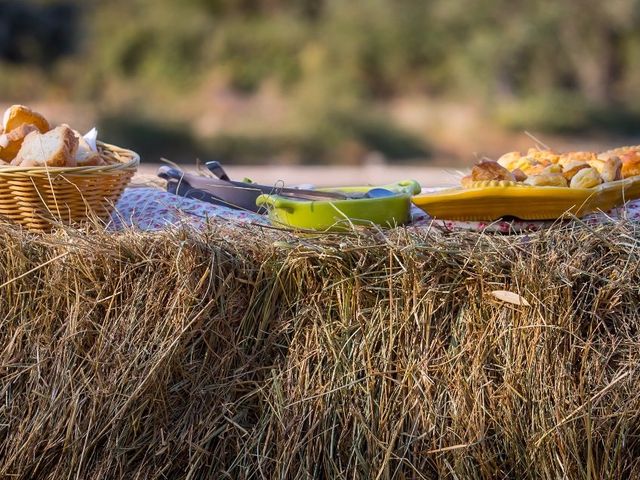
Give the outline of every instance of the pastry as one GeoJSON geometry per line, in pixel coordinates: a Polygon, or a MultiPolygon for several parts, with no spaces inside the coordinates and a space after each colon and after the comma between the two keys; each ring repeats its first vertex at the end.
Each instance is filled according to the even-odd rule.
{"type": "Polygon", "coordinates": [[[547,167],[553,164],[557,161],[558,156],[554,153],[550,151],[543,151],[535,149],[530,149],[528,153],[525,155],[520,154],[520,152],[510,152],[503,155],[498,159],[498,163],[510,171],[518,169],[528,175],[540,173],[547,167]]]}
{"type": "Polygon", "coordinates": [[[516,169],[511,172],[516,182],[522,182],[526,180],[527,176],[521,169],[516,169]]]}
{"type": "Polygon", "coordinates": [[[548,164],[555,164],[559,162],[561,156],[555,152],[551,150],[542,150],[535,148],[530,148],[526,156],[538,162],[548,164]]]}
{"type": "Polygon", "coordinates": [[[511,171],[518,168],[518,162],[520,162],[522,158],[520,152],[515,151],[513,152],[509,152],[501,156],[497,161],[500,165],[507,169],[511,171]]]}
{"type": "Polygon", "coordinates": [[[471,178],[473,181],[498,180],[515,181],[515,179],[511,172],[497,162],[494,161],[484,160],[475,165],[472,169],[471,174],[471,178]]]}
{"type": "Polygon", "coordinates": [[[603,167],[601,171],[599,172],[604,182],[610,182],[622,179],[622,168],[623,164],[620,158],[616,156],[612,156],[606,160],[603,167]]]}
{"type": "Polygon", "coordinates": [[[461,180],[461,186],[466,189],[473,188],[473,184],[474,182],[472,179],[471,175],[466,175],[468,176],[464,176],[461,180]]]}
{"type": "Polygon", "coordinates": [[[563,163],[562,169],[562,174],[569,182],[577,172],[585,168],[590,168],[590,165],[581,160],[570,160],[563,163]]]}
{"type": "Polygon", "coordinates": [[[542,173],[544,174],[533,175],[529,176],[524,182],[525,184],[535,186],[546,186],[567,187],[567,181],[564,176],[560,173],[542,173]]]}
{"type": "Polygon", "coordinates": [[[602,183],[602,179],[598,171],[594,168],[590,167],[579,170],[573,177],[570,182],[569,186],[572,188],[591,188],[596,186],[602,183]]]}
{"type": "Polygon", "coordinates": [[[627,178],[635,176],[640,175],[640,151],[630,151],[630,152],[621,154],[620,157],[622,164],[621,173],[623,178],[627,178]]]}
{"type": "Polygon", "coordinates": [[[597,159],[597,155],[593,152],[583,151],[575,151],[573,152],[568,152],[561,155],[558,163],[562,165],[569,162],[574,161],[580,161],[584,163],[590,163],[590,161],[597,159]]]}

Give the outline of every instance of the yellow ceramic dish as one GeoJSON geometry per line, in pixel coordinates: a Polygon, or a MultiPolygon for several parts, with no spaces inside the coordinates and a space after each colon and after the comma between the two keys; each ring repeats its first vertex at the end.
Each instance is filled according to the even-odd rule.
{"type": "Polygon", "coordinates": [[[640,176],[607,183],[590,189],[579,189],[563,187],[537,187],[509,182],[485,182],[468,189],[454,188],[416,196],[412,198],[413,203],[434,218],[470,221],[491,221],[506,217],[514,217],[525,220],[551,220],[559,218],[568,213],[579,217],[598,210],[606,211],[621,205],[626,201],[640,198],[640,176]]]}

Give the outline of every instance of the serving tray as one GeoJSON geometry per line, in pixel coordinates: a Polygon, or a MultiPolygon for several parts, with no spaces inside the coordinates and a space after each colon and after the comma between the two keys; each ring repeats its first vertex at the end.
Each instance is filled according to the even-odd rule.
{"type": "Polygon", "coordinates": [[[412,198],[413,203],[434,218],[467,221],[492,221],[506,217],[513,217],[525,220],[554,220],[568,214],[579,217],[599,210],[604,211],[623,205],[626,201],[640,198],[640,175],[618,181],[606,183],[594,188],[584,189],[561,187],[537,187],[511,182],[477,182],[473,188],[454,188],[418,195],[412,198]]]}

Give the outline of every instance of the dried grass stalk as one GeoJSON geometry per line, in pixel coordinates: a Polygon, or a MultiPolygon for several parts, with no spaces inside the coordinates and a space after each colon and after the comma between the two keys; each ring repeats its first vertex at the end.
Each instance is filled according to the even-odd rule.
{"type": "Polygon", "coordinates": [[[527,236],[496,236],[468,233],[446,235],[408,230],[297,238],[253,227],[237,230],[213,227],[205,232],[92,234],[71,230],[37,237],[0,224],[0,399],[0,477],[25,479],[202,478],[445,478],[618,479],[640,477],[640,345],[638,305],[640,301],[640,232],[637,225],[623,223],[597,227],[559,228],[527,236]],[[529,307],[490,298],[493,291],[510,291],[527,300],[529,307]]]}

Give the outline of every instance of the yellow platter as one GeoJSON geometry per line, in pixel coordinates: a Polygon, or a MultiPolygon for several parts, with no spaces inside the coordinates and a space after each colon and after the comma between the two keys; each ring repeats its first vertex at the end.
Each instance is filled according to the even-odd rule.
{"type": "Polygon", "coordinates": [[[563,187],[537,187],[511,182],[479,182],[472,188],[454,188],[418,195],[412,198],[413,203],[434,218],[469,221],[491,221],[506,217],[514,217],[525,220],[551,220],[560,218],[566,214],[571,214],[579,217],[599,210],[606,211],[622,205],[627,201],[640,198],[640,175],[587,189],[579,189],[563,187]]]}

